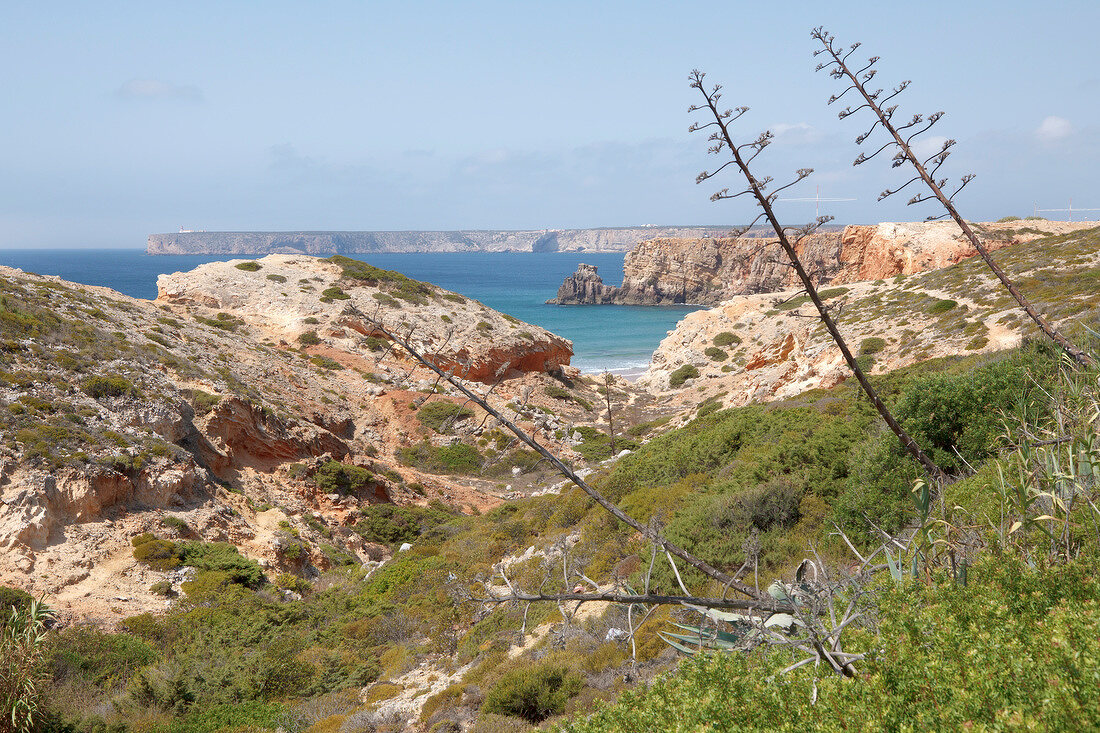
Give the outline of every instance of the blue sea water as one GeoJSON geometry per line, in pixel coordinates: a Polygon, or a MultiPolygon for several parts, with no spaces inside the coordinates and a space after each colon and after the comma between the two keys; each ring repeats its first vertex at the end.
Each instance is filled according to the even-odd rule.
{"type": "MultiPolygon", "coordinates": [[[[573,365],[586,372],[613,371],[631,373],[644,368],[661,339],[693,307],[585,306],[546,305],[544,301],[555,296],[562,279],[574,272],[579,262],[597,265],[606,284],[620,284],[624,255],[620,253],[382,253],[355,255],[376,266],[397,271],[478,300],[488,306],[574,341],[573,365]]],[[[158,274],[189,270],[203,263],[241,258],[237,256],[151,256],[135,249],[99,249],[91,250],[0,250],[0,264],[85,284],[105,286],[136,298],[155,299],[158,274]]]]}

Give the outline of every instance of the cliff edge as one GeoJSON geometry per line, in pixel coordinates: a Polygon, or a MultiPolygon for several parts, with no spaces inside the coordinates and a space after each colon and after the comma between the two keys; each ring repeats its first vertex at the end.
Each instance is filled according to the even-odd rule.
{"type": "Polygon", "coordinates": [[[183,231],[148,235],[147,254],[240,254],[244,255],[293,254],[322,255],[391,252],[552,252],[563,251],[620,252],[629,250],[642,240],[657,237],[713,237],[729,231],[729,226],[644,226],[634,227],[581,229],[426,231],[358,231],[229,232],[183,231]]]}
{"type": "MultiPolygon", "coordinates": [[[[736,238],[655,238],[639,243],[625,258],[622,286],[605,286],[593,266],[583,265],[564,281],[552,303],[652,305],[683,304],[715,305],[736,296],[779,291],[797,286],[796,278],[775,238],[744,237],[736,238]]],[[[952,221],[847,226],[840,232],[819,232],[804,238],[796,247],[806,268],[817,275],[820,285],[849,283],[918,273],[946,267],[978,254],[952,221]]],[[[974,225],[990,250],[1055,234],[1061,234],[1092,225],[1084,223],[1037,221],[1014,221],[974,225]]]]}

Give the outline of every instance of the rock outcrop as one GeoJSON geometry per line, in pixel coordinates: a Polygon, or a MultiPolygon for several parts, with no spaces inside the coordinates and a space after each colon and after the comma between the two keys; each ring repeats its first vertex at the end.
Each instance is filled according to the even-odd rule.
{"type": "MultiPolygon", "coordinates": [[[[883,252],[881,239],[849,239],[850,251],[863,253],[851,259],[848,275],[865,279],[820,290],[847,344],[869,373],[881,373],[937,357],[977,353],[1016,346],[1024,336],[1037,336],[1038,330],[979,258],[963,259],[954,266],[883,277],[899,269],[918,269],[954,259],[958,250],[909,248],[883,252]]],[[[656,392],[670,404],[696,405],[711,397],[728,406],[790,398],[815,388],[828,388],[848,378],[851,373],[840,352],[820,322],[813,304],[799,290],[791,289],[771,293],[735,296],[713,308],[688,313],[660,344],[639,384],[656,392]]],[[[1050,321],[1056,325],[1074,321],[1100,307],[1100,295],[1090,276],[1100,264],[1100,236],[1095,223],[1069,224],[1039,223],[1059,234],[1090,228],[1076,236],[1053,236],[1000,249],[997,259],[1050,321]]]]}
{"type": "Polygon", "coordinates": [[[186,232],[148,235],[146,251],[150,254],[225,254],[262,255],[275,253],[321,255],[384,252],[550,252],[563,251],[618,252],[629,250],[641,240],[656,237],[696,237],[719,236],[731,227],[699,226],[676,227],[649,226],[635,227],[583,229],[500,231],[484,230],[448,231],[306,232],[186,232]]]}
{"type": "MultiPolygon", "coordinates": [[[[205,264],[190,272],[159,276],[157,302],[203,308],[214,321],[222,312],[289,343],[303,343],[314,356],[333,359],[345,367],[364,367],[363,360],[382,347],[376,320],[401,333],[434,363],[469,380],[490,383],[502,377],[531,371],[550,372],[568,364],[572,354],[572,343],[536,326],[530,325],[454,293],[383,270],[358,270],[344,262],[294,255],[270,255],[239,268],[241,260],[205,264]]],[[[399,348],[395,350],[392,359],[408,359],[399,348]]]]}
{"type": "MultiPolygon", "coordinates": [[[[622,304],[645,305],[680,304],[714,305],[738,295],[778,291],[797,286],[797,276],[788,265],[776,239],[763,237],[733,238],[656,238],[641,242],[625,258],[622,286],[605,286],[591,265],[582,265],[575,274],[566,279],[553,302],[563,304],[622,304]]],[[[796,248],[808,270],[817,273],[821,285],[849,283],[940,269],[978,254],[953,222],[887,223],[871,226],[847,226],[840,232],[819,232],[804,238],[796,248]]],[[[990,251],[1041,236],[1091,226],[1086,223],[1031,221],[976,225],[990,251]]]]}

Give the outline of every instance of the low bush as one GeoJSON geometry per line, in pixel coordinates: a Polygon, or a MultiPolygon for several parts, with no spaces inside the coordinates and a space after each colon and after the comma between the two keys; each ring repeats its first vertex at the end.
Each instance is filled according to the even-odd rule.
{"type": "Polygon", "coordinates": [[[323,342],[315,331],[305,331],[297,337],[297,341],[304,346],[315,346],[323,342]]]}
{"type": "Polygon", "coordinates": [[[718,362],[725,361],[728,357],[728,353],[724,350],[720,348],[712,346],[705,349],[704,353],[710,360],[718,362]]]}
{"type": "Polygon", "coordinates": [[[335,493],[343,495],[357,494],[368,489],[373,480],[373,474],[368,470],[359,466],[348,464],[333,460],[328,460],[318,469],[313,478],[317,486],[326,493],[335,493]]]}
{"type": "Polygon", "coordinates": [[[742,340],[740,336],[728,331],[724,331],[717,334],[713,339],[713,345],[717,347],[722,347],[741,344],[742,340]]]}
{"type": "Polygon", "coordinates": [[[483,712],[500,714],[523,719],[536,724],[554,715],[559,715],[564,712],[566,702],[580,691],[582,684],[581,677],[562,666],[543,664],[521,668],[508,672],[488,691],[482,708],[483,712]]]}
{"type": "Polygon", "coordinates": [[[254,272],[261,269],[261,264],[255,261],[245,261],[247,262],[242,262],[235,265],[236,269],[249,272],[254,272]]]}
{"type": "Polygon", "coordinates": [[[862,340],[859,350],[860,354],[865,355],[880,353],[885,347],[886,343],[885,339],[878,337],[870,337],[862,340]]]}
{"type": "Polygon", "coordinates": [[[932,304],[926,312],[931,315],[938,315],[946,313],[954,308],[958,305],[957,301],[948,299],[941,299],[932,304]]]}
{"type": "Polygon", "coordinates": [[[462,443],[442,447],[433,445],[425,441],[414,445],[402,448],[397,451],[398,460],[403,464],[434,473],[475,474],[479,472],[485,459],[475,447],[462,443]]]}
{"type": "Polygon", "coordinates": [[[669,386],[673,388],[682,386],[688,379],[696,378],[700,375],[698,370],[693,364],[684,364],[670,374],[669,381],[669,386]]]}
{"type": "Polygon", "coordinates": [[[454,403],[444,400],[437,399],[428,402],[421,406],[417,412],[417,419],[425,426],[438,433],[445,433],[452,432],[455,423],[474,416],[474,411],[467,406],[454,403]]]}
{"type": "Polygon", "coordinates": [[[265,279],[275,282],[280,283],[284,283],[288,280],[285,276],[276,274],[267,274],[265,279]]]}
{"type": "Polygon", "coordinates": [[[108,377],[104,376],[93,376],[84,380],[81,385],[84,392],[95,399],[112,396],[137,396],[141,394],[136,386],[128,380],[119,376],[108,377]]]}

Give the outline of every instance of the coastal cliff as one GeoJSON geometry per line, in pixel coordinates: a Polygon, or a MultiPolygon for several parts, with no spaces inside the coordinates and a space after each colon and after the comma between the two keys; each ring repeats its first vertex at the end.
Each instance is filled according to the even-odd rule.
{"type": "MultiPolygon", "coordinates": [[[[640,305],[686,304],[715,305],[736,296],[779,291],[796,286],[797,275],[789,268],[776,238],[742,237],[738,238],[654,238],[640,243],[625,258],[622,286],[605,286],[593,266],[583,264],[565,280],[552,304],[617,304],[640,305]]],[[[819,276],[819,285],[838,284],[912,274],[946,267],[978,254],[953,222],[885,223],[872,226],[851,225],[838,232],[820,232],[804,238],[796,247],[806,268],[819,276]]],[[[1035,221],[975,225],[990,251],[1052,233],[1060,233],[1065,223],[1035,221]]]]}
{"type": "Polygon", "coordinates": [[[575,251],[608,252],[628,251],[640,241],[656,237],[681,237],[690,238],[718,236],[730,230],[728,226],[644,226],[638,227],[581,229],[426,231],[358,231],[234,232],[186,231],[148,235],[146,253],[171,255],[188,254],[297,254],[322,255],[385,252],[501,252],[507,251],[538,252],[575,251]]]}

